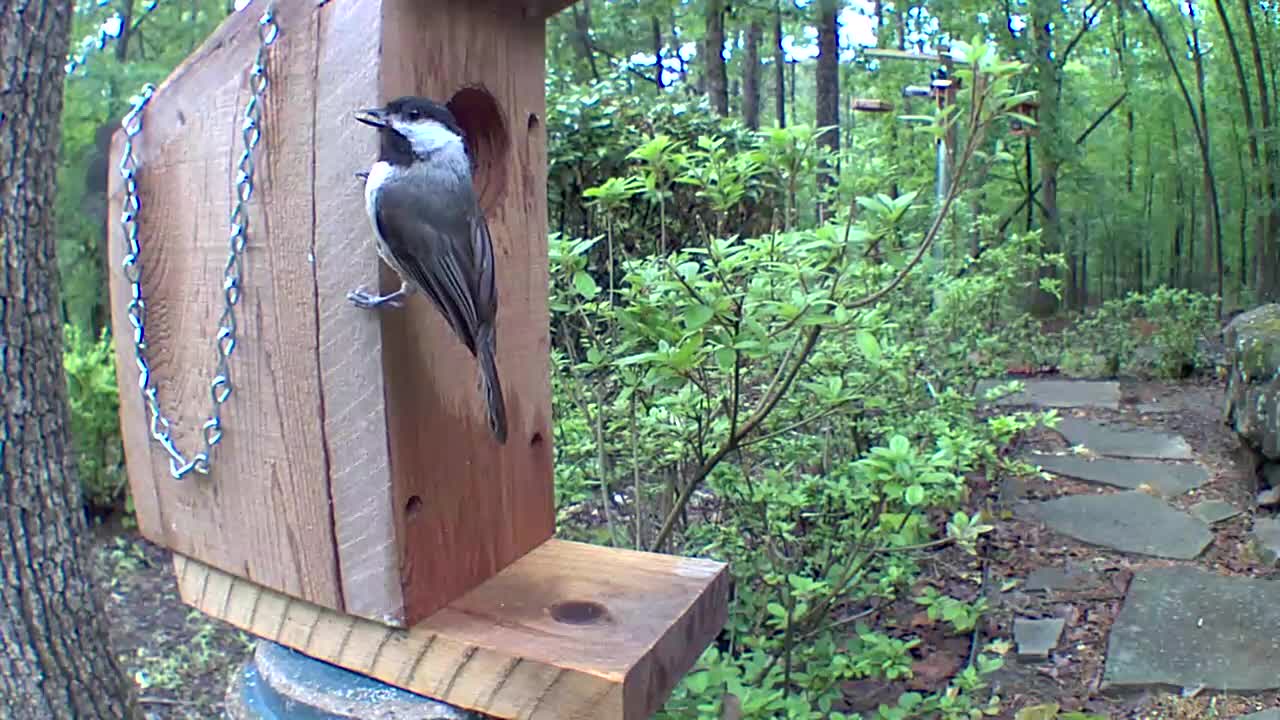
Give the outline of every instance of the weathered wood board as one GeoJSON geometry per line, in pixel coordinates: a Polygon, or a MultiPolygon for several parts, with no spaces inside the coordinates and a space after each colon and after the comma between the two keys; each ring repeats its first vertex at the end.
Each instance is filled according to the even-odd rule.
{"type": "Polygon", "coordinates": [[[638,720],[651,717],[722,627],[726,619],[730,576],[721,563],[550,540],[426,620],[408,630],[392,628],[300,601],[178,555],[174,559],[182,600],[205,612],[243,629],[325,661],[423,695],[499,718],[562,720],[638,720]]]}

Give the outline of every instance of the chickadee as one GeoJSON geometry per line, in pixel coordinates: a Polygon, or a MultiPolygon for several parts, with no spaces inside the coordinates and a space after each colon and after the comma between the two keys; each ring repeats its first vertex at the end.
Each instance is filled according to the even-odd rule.
{"type": "Polygon", "coordinates": [[[496,366],[495,320],[497,305],[493,249],[488,226],[473,190],[471,164],[460,128],[450,110],[428,99],[409,96],[390,101],[386,107],[356,111],[356,120],[379,129],[380,145],[378,160],[365,175],[366,208],[375,234],[379,256],[396,271],[402,282],[400,290],[384,296],[370,294],[362,288],[348,293],[347,298],[359,308],[400,307],[402,298],[424,290],[458,337],[478,360],[490,427],[500,444],[506,442],[507,426],[505,406],[496,366]]]}

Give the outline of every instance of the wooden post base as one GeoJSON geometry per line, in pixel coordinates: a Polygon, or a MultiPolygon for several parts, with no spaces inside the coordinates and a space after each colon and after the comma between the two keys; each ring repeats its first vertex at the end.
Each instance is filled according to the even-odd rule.
{"type": "Polygon", "coordinates": [[[636,720],[652,717],[726,621],[730,579],[724,563],[623,550],[552,539],[544,543],[466,595],[412,628],[398,629],[301,601],[175,553],[175,569],[182,601],[213,617],[321,660],[437,700],[497,717],[526,720],[636,720]]]}

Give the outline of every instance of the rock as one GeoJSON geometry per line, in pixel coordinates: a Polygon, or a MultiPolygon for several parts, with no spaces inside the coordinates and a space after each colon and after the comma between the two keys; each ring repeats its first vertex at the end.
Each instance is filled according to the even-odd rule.
{"type": "Polygon", "coordinates": [[[1097,573],[1086,567],[1079,567],[1073,564],[1065,566],[1048,566],[1035,569],[1028,575],[1024,587],[1025,591],[1066,590],[1075,590],[1092,588],[1100,585],[1101,581],[1097,573]]]}
{"type": "Polygon", "coordinates": [[[1141,492],[1131,491],[1104,495],[1071,495],[1042,502],[1021,504],[1015,510],[1018,515],[1043,522],[1051,529],[1084,542],[1124,552],[1176,559],[1195,559],[1212,540],[1213,535],[1205,523],[1172,507],[1163,501],[1141,492]]]}
{"type": "Polygon", "coordinates": [[[1167,498],[1176,496],[1206,484],[1209,480],[1209,473],[1197,463],[1172,463],[1144,460],[1133,460],[1106,458],[1091,458],[1077,454],[1060,455],[1034,454],[1027,457],[1028,462],[1038,465],[1046,471],[1084,481],[1135,490],[1145,485],[1167,498]]]}
{"type": "Polygon", "coordinates": [[[1110,632],[1103,684],[1115,688],[1178,687],[1241,692],[1269,690],[1280,687],[1280,637],[1274,630],[1280,625],[1280,581],[1221,575],[1191,565],[1143,569],[1135,574],[1122,608],[1110,632]]]}
{"type": "MultiPolygon", "coordinates": [[[[1031,406],[1045,408],[1064,408],[1095,407],[1119,410],[1120,400],[1119,383],[1112,381],[1099,381],[1044,379],[1020,379],[1024,390],[1006,396],[993,403],[1000,406],[1031,406]]],[[[981,401],[987,391],[996,386],[1006,384],[1011,380],[986,379],[978,382],[975,390],[981,401]]]]}
{"type": "Polygon", "coordinates": [[[1057,429],[1071,445],[1084,447],[1098,455],[1127,458],[1140,458],[1162,460],[1192,460],[1194,456],[1188,443],[1179,435],[1159,432],[1117,423],[1113,424],[1073,417],[1065,417],[1060,420],[1057,429]]]}
{"type": "Polygon", "coordinates": [[[1269,459],[1280,460],[1280,417],[1277,406],[1280,396],[1280,304],[1267,304],[1241,314],[1229,323],[1224,332],[1229,370],[1225,413],[1227,422],[1243,439],[1269,459]]]}
{"type": "Polygon", "coordinates": [[[1202,501],[1190,508],[1192,514],[1210,525],[1215,524],[1240,515],[1242,511],[1227,502],[1219,500],[1202,501]]]}
{"type": "Polygon", "coordinates": [[[1275,566],[1280,559],[1280,520],[1267,517],[1260,517],[1255,519],[1252,535],[1253,549],[1263,563],[1270,566],[1275,566]]]}
{"type": "Polygon", "coordinates": [[[1019,655],[1032,658],[1045,658],[1057,645],[1066,621],[1062,618],[1034,619],[1017,618],[1014,622],[1014,637],[1019,655]]]}
{"type": "Polygon", "coordinates": [[[1256,503],[1261,507],[1272,507],[1280,505],[1280,487],[1272,487],[1258,493],[1256,497],[1256,503]]]}
{"type": "Polygon", "coordinates": [[[1280,709],[1269,709],[1239,717],[1237,720],[1280,720],[1280,709]]]}

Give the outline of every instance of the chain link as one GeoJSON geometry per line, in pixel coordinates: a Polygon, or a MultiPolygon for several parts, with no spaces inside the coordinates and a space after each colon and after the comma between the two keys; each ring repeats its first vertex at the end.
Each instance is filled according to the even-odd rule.
{"type": "Polygon", "coordinates": [[[242,126],[243,150],[238,160],[233,209],[230,214],[230,231],[223,283],[223,308],[215,341],[216,367],[209,389],[212,407],[209,418],[202,424],[203,448],[189,459],[177,448],[172,435],[170,420],[163,414],[146,355],[145,314],[146,308],[142,290],[141,249],[137,223],[140,207],[137,184],[137,167],[133,152],[134,139],[142,130],[142,112],[155,93],[155,85],[147,84],[122,122],[125,140],[119,167],[125,191],[121,220],[127,247],[122,265],[123,273],[132,288],[127,311],[133,330],[133,341],[141,395],[149,408],[151,436],[169,453],[170,474],[180,480],[193,471],[203,475],[209,474],[212,451],[222,438],[221,406],[230,398],[233,389],[229,361],[237,342],[237,321],[235,309],[241,298],[242,256],[248,241],[248,206],[254,191],[254,152],[261,139],[261,100],[267,88],[266,54],[280,33],[270,4],[261,17],[258,24],[259,45],[250,76],[250,96],[244,110],[242,126]]]}

